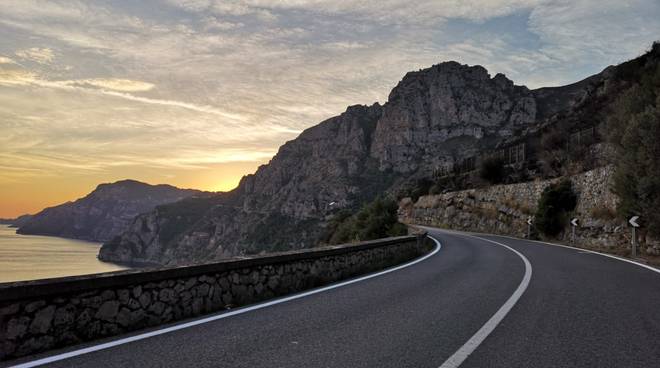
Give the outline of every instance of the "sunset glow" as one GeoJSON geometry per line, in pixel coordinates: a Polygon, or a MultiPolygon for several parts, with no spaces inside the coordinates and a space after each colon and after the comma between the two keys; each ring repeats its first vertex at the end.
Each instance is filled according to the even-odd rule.
{"type": "Polygon", "coordinates": [[[406,72],[449,60],[482,65],[530,88],[568,83],[597,72],[610,64],[636,56],[660,35],[660,5],[654,0],[596,2],[603,12],[593,12],[594,1],[571,2],[571,6],[536,0],[482,0],[469,2],[449,1],[439,7],[435,1],[359,1],[222,1],[200,0],[185,1],[103,2],[3,0],[0,21],[0,217],[13,217],[84,196],[100,183],[128,179],[214,191],[233,189],[241,178],[269,160],[283,143],[296,137],[302,130],[345,110],[347,104],[385,102],[387,94],[406,72]]]}

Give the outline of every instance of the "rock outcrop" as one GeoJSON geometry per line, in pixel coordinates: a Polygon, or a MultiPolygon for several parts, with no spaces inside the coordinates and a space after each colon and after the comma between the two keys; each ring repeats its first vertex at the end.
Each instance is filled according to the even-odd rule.
{"type": "Polygon", "coordinates": [[[201,194],[203,192],[187,189],[181,189],[168,185],[151,185],[131,180],[124,180],[109,184],[101,184],[96,189],[86,196],[75,201],[44,209],[40,212],[19,224],[18,233],[23,234],[56,236],[102,242],[109,240],[126,230],[133,219],[138,215],[152,210],[158,205],[174,202],[193,195],[201,194]]]}
{"type": "Polygon", "coordinates": [[[402,173],[413,172],[424,166],[451,164],[455,161],[492,145],[502,138],[510,136],[536,121],[536,102],[531,91],[523,86],[516,86],[501,73],[492,78],[484,68],[479,66],[469,67],[453,62],[447,62],[421,71],[408,73],[391,93],[375,132],[370,154],[378,160],[380,170],[390,169],[402,173]]]}
{"type": "Polygon", "coordinates": [[[200,262],[237,255],[309,247],[317,244],[329,215],[336,209],[353,208],[385,192],[393,192],[411,178],[429,177],[440,166],[448,167],[476,154],[489,151],[508,139],[524,135],[528,131],[552,121],[559,113],[570,111],[590,97],[603,82],[604,75],[598,75],[570,86],[538,90],[518,86],[501,74],[491,77],[483,67],[447,62],[420,71],[408,73],[394,89],[385,105],[351,106],[343,113],[306,130],[297,138],[284,144],[268,164],[260,167],[255,174],[244,177],[234,191],[208,199],[188,200],[158,208],[137,218],[126,232],[103,245],[99,257],[104,260],[128,262],[137,260],[165,264],[200,262]]]}
{"type": "Polygon", "coordinates": [[[29,221],[32,217],[32,215],[26,214],[10,219],[0,219],[0,224],[7,225],[9,225],[9,227],[17,228],[23,225],[29,221]]]}

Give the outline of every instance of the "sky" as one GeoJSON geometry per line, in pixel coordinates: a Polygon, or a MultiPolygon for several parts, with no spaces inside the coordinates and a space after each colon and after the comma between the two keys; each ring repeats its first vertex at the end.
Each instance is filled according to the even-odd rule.
{"type": "Polygon", "coordinates": [[[13,217],[81,197],[101,183],[129,178],[149,182],[215,191],[233,189],[241,178],[269,160],[283,143],[294,138],[304,129],[344,111],[347,105],[385,102],[390,91],[406,72],[450,60],[486,67],[493,76],[500,71],[519,84],[533,88],[571,83],[643,53],[660,35],[660,1],[656,0],[283,0],[170,0],[62,1],[0,0],[0,217],[13,217]]]}

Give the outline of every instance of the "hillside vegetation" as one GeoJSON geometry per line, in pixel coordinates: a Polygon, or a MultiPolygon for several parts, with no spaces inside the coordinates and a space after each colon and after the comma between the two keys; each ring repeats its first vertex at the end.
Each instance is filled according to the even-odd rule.
{"type": "Polygon", "coordinates": [[[625,217],[640,215],[646,228],[652,235],[660,236],[660,43],[655,43],[651,52],[640,58],[622,65],[619,77],[630,79],[632,86],[620,95],[613,107],[613,112],[607,122],[608,140],[614,148],[613,160],[616,166],[614,181],[614,191],[620,198],[618,209],[619,214],[625,217]]]}
{"type": "Polygon", "coordinates": [[[329,224],[325,239],[330,244],[338,244],[356,241],[372,240],[385,237],[407,235],[407,227],[398,221],[397,210],[398,212],[398,204],[393,200],[389,199],[377,198],[377,199],[363,206],[357,213],[353,214],[346,210],[341,211],[335,215],[329,224]]]}

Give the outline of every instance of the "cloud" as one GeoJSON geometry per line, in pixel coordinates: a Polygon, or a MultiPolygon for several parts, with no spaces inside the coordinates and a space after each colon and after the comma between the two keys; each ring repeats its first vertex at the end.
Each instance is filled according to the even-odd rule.
{"type": "Polygon", "coordinates": [[[0,64],[0,85],[11,86],[21,86],[32,85],[47,88],[76,90],[89,93],[96,93],[117,98],[138,102],[145,104],[166,106],[185,109],[201,113],[216,115],[222,117],[225,121],[239,123],[246,119],[240,114],[228,112],[218,108],[206,105],[202,105],[180,101],[145,97],[133,95],[129,92],[144,92],[152,90],[155,86],[151,83],[126,79],[114,78],[105,78],[62,80],[51,80],[45,79],[38,74],[15,65],[0,64]]]}
{"type": "Polygon", "coordinates": [[[46,48],[37,48],[32,48],[16,51],[15,55],[22,59],[31,61],[42,64],[48,64],[52,62],[55,56],[53,50],[46,48]]]}
{"type": "Polygon", "coordinates": [[[534,8],[530,15],[530,30],[540,35],[544,45],[543,50],[550,52],[556,57],[566,61],[596,55],[607,56],[612,55],[619,59],[625,55],[638,54],[649,45],[649,41],[660,37],[660,24],[657,20],[660,15],[660,2],[655,1],[637,0],[622,1],[616,0],[600,0],[596,11],[592,0],[560,0],[551,2],[545,2],[534,8]]]}
{"type": "Polygon", "coordinates": [[[240,1],[208,0],[167,0],[168,3],[174,6],[193,13],[210,13],[215,15],[244,16],[254,16],[258,19],[265,21],[271,21],[276,18],[274,14],[264,7],[254,6],[248,2],[240,1]]]}
{"type": "Polygon", "coordinates": [[[167,100],[144,97],[134,95],[126,92],[142,92],[151,90],[155,85],[145,82],[122,79],[92,79],[70,80],[56,80],[54,81],[42,79],[35,73],[20,69],[4,69],[0,68],[0,85],[14,86],[27,85],[31,85],[48,88],[63,89],[74,89],[85,92],[92,93],[97,93],[122,99],[138,102],[145,104],[159,105],[185,109],[201,113],[211,114],[219,116],[223,118],[228,122],[240,122],[244,120],[243,116],[239,114],[227,112],[207,105],[201,105],[173,100],[167,100]],[[90,87],[100,87],[100,89],[89,88],[90,87]]]}
{"type": "Polygon", "coordinates": [[[152,90],[155,86],[151,83],[126,79],[112,78],[97,78],[93,79],[83,79],[62,82],[69,85],[86,86],[90,86],[117,91],[126,92],[142,92],[152,90]]]}
{"type": "Polygon", "coordinates": [[[136,96],[130,94],[110,91],[104,91],[103,93],[107,95],[148,104],[169,106],[186,109],[198,112],[217,115],[232,121],[240,121],[244,118],[239,114],[234,114],[220,110],[211,106],[188,103],[180,101],[156,99],[136,96]]]}
{"type": "Polygon", "coordinates": [[[15,62],[11,59],[6,57],[0,56],[0,64],[15,64],[15,62]]]}
{"type": "Polygon", "coordinates": [[[76,174],[97,178],[108,175],[155,172],[195,177],[202,171],[241,161],[264,162],[284,142],[293,138],[303,129],[342,112],[348,104],[386,102],[388,94],[406,72],[448,60],[484,65],[492,74],[503,72],[517,83],[535,87],[573,82],[603,69],[606,65],[637,56],[660,34],[660,3],[654,0],[440,0],[180,0],[129,2],[115,2],[4,0],[0,20],[0,110],[0,166],[14,166],[12,181],[76,174]]]}
{"type": "Polygon", "coordinates": [[[10,86],[13,85],[25,85],[33,83],[38,80],[37,75],[34,73],[17,66],[16,64],[4,63],[0,63],[0,85],[10,86]]]}
{"type": "Polygon", "coordinates": [[[461,18],[481,21],[485,19],[497,17],[533,7],[541,2],[541,0],[446,0],[440,2],[436,0],[421,0],[412,2],[405,0],[366,0],[360,1],[344,0],[238,0],[230,2],[222,0],[168,0],[170,4],[192,12],[213,12],[217,14],[228,15],[269,14],[274,17],[277,12],[288,11],[303,11],[319,15],[342,16],[356,16],[369,21],[392,23],[425,24],[449,18],[461,18]]]}

